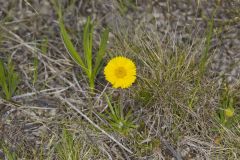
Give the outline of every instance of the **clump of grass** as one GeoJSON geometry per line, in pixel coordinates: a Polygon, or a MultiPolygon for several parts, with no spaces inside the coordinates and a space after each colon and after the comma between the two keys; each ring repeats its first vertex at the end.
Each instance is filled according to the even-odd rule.
{"type": "Polygon", "coordinates": [[[20,80],[18,75],[14,69],[14,66],[11,59],[10,58],[6,66],[3,62],[4,61],[0,60],[0,85],[2,89],[2,91],[6,100],[11,100],[11,99],[14,94],[16,90],[20,80]]]}
{"type": "Polygon", "coordinates": [[[11,152],[7,147],[3,147],[4,154],[6,159],[9,160],[16,160],[17,158],[17,154],[15,152],[11,152]]]}
{"type": "MultiPolygon", "coordinates": [[[[35,85],[38,79],[39,69],[39,60],[38,53],[35,53],[35,54],[33,62],[33,82],[32,80],[33,85],[35,85]]],[[[46,36],[42,41],[39,46],[40,49],[42,54],[45,55],[47,54],[48,50],[48,42],[49,44],[48,39],[46,36]]]]}
{"type": "MultiPolygon", "coordinates": [[[[224,102],[219,100],[221,96],[222,90],[214,79],[211,78],[207,68],[213,51],[210,49],[212,37],[214,36],[213,29],[213,21],[209,22],[209,29],[206,33],[206,38],[202,39],[195,39],[192,44],[183,46],[167,38],[163,39],[152,32],[135,31],[135,37],[124,37],[120,34],[116,33],[116,40],[111,51],[118,54],[121,50],[122,55],[132,55],[133,59],[137,62],[138,70],[138,79],[137,84],[132,90],[135,94],[136,99],[131,100],[136,104],[136,110],[142,110],[143,116],[139,119],[144,122],[144,126],[142,130],[148,130],[149,140],[158,137],[161,139],[163,135],[174,147],[179,145],[185,137],[190,137],[200,142],[202,141],[211,143],[216,133],[215,127],[218,126],[217,133],[221,130],[215,116],[219,109],[219,105],[224,104],[224,102]]],[[[192,149],[208,157],[208,153],[212,155],[211,147],[202,152],[201,142],[192,149]]],[[[235,136],[239,134],[233,130],[237,128],[229,129],[235,136]]],[[[225,153],[233,155],[227,151],[220,156],[224,157],[225,153]]],[[[231,97],[227,103],[232,103],[231,97]]],[[[230,147],[237,148],[237,144],[230,147]]],[[[223,148],[215,149],[216,152],[223,148]]],[[[228,142],[233,140],[224,139],[228,142]]],[[[235,123],[235,127],[240,123],[235,123]]],[[[230,123],[233,121],[228,118],[230,123]]],[[[235,154],[239,152],[236,149],[235,154]]],[[[131,141],[138,141],[136,139],[131,141]]]]}
{"type": "Polygon", "coordinates": [[[135,7],[134,0],[117,0],[116,3],[117,1],[117,6],[119,11],[122,16],[124,16],[127,12],[129,8],[134,8],[135,7]]]}
{"type": "Polygon", "coordinates": [[[4,159],[11,160],[16,160],[17,158],[17,153],[10,148],[5,142],[3,142],[2,138],[0,141],[0,150],[2,151],[4,159]]]}
{"type": "Polygon", "coordinates": [[[78,142],[68,130],[64,129],[63,132],[62,137],[59,143],[56,147],[56,151],[59,159],[64,160],[70,160],[68,159],[74,160],[78,160],[80,158],[81,144],[79,143],[78,142]]]}
{"type": "MultiPolygon", "coordinates": [[[[240,131],[239,127],[240,123],[240,116],[238,106],[239,105],[238,101],[239,95],[239,91],[235,90],[224,83],[222,86],[218,109],[216,112],[216,117],[215,115],[216,121],[220,124],[217,126],[215,126],[215,130],[217,130],[218,134],[215,139],[215,143],[219,145],[224,144],[234,148],[239,146],[239,141],[238,137],[240,136],[240,131]]],[[[229,156],[234,156],[230,154],[229,156]]],[[[234,151],[237,152],[239,151],[234,151]]]]}
{"type": "MultiPolygon", "coordinates": [[[[89,143],[93,140],[91,138],[89,139],[84,139],[87,138],[83,136],[84,133],[79,134],[79,132],[75,133],[77,132],[73,129],[75,127],[69,127],[68,129],[64,128],[62,131],[62,134],[60,138],[54,147],[54,155],[57,159],[64,160],[80,160],[78,159],[86,160],[94,158],[104,157],[98,147],[94,146],[94,144],[93,143],[89,143]]],[[[86,136],[89,138],[90,135],[86,136]]],[[[87,130],[83,131],[86,132],[86,131],[87,130]]]]}
{"type": "Polygon", "coordinates": [[[105,98],[107,102],[109,109],[109,111],[105,111],[106,113],[100,115],[110,124],[110,127],[115,131],[125,136],[127,136],[132,130],[137,128],[138,127],[134,122],[134,116],[130,110],[125,114],[123,110],[123,106],[120,105],[120,103],[114,103],[114,105],[112,105],[111,98],[110,100],[109,96],[105,95],[105,98]]]}
{"type": "Polygon", "coordinates": [[[227,127],[235,126],[236,124],[236,122],[238,122],[240,117],[236,112],[236,104],[237,100],[236,96],[235,96],[233,91],[229,88],[227,84],[222,85],[224,86],[222,90],[220,101],[219,111],[217,112],[218,116],[217,118],[218,118],[219,123],[227,127]],[[238,119],[235,119],[236,118],[238,119]]]}
{"type": "Polygon", "coordinates": [[[82,69],[88,78],[89,84],[91,90],[92,92],[95,88],[95,80],[98,74],[102,67],[103,61],[103,59],[104,55],[105,57],[108,38],[109,30],[105,29],[102,34],[98,51],[94,59],[93,55],[93,36],[94,26],[89,16],[84,27],[83,36],[83,45],[84,55],[82,58],[76,50],[73,44],[69,35],[68,34],[66,29],[64,25],[61,8],[56,6],[59,19],[59,22],[60,32],[65,46],[72,58],[82,69]]]}

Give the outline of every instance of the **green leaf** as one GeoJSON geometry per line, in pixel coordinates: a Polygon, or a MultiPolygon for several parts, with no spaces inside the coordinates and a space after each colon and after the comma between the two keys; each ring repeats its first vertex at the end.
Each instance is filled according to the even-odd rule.
{"type": "Polygon", "coordinates": [[[8,63],[9,64],[5,67],[2,61],[0,59],[0,85],[2,89],[4,94],[5,94],[5,98],[8,100],[10,100],[15,91],[16,91],[18,83],[19,83],[19,79],[18,75],[14,70],[14,65],[12,63],[11,59],[9,59],[8,63]]]}
{"type": "Polygon", "coordinates": [[[0,84],[2,88],[3,91],[8,98],[9,94],[8,87],[7,85],[7,81],[5,73],[6,73],[5,70],[3,62],[0,60],[0,84]]]}
{"type": "Polygon", "coordinates": [[[62,16],[60,16],[59,22],[60,30],[62,38],[62,39],[67,50],[70,55],[75,62],[88,74],[88,71],[83,62],[82,59],[74,47],[70,39],[70,36],[69,36],[63,23],[62,16]]]}
{"type": "Polygon", "coordinates": [[[19,83],[19,77],[17,73],[13,73],[12,78],[12,82],[10,88],[10,92],[12,96],[16,90],[19,83]]]}
{"type": "Polygon", "coordinates": [[[111,115],[110,115],[113,119],[117,120],[118,118],[111,103],[109,98],[105,93],[105,97],[111,112],[111,115]]]}
{"type": "Polygon", "coordinates": [[[105,57],[107,44],[109,33],[109,29],[107,29],[102,33],[100,45],[99,48],[99,50],[96,56],[93,76],[96,77],[100,70],[103,63],[102,62],[104,55],[105,57]]]}
{"type": "Polygon", "coordinates": [[[93,29],[93,24],[91,24],[90,17],[88,17],[87,21],[84,27],[83,39],[83,43],[85,59],[87,65],[89,76],[88,74],[89,78],[91,78],[92,72],[92,45],[93,29]]]}

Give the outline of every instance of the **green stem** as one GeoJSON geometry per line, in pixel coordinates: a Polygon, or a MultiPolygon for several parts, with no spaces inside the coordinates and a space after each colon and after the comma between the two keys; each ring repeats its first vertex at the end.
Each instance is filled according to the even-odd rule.
{"type": "Polygon", "coordinates": [[[94,92],[94,87],[95,89],[94,80],[92,77],[90,78],[89,79],[90,90],[93,94],[94,92]]]}

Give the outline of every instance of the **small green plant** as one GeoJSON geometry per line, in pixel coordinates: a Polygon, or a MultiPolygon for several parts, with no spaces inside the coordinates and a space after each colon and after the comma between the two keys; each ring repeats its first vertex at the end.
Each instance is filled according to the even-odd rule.
{"type": "Polygon", "coordinates": [[[83,36],[83,46],[84,56],[82,57],[79,55],[70,39],[70,37],[67,32],[66,28],[65,28],[62,16],[62,12],[60,7],[57,7],[57,8],[59,19],[60,32],[62,37],[63,42],[68,52],[72,58],[83,70],[87,76],[88,78],[89,84],[91,91],[93,91],[95,87],[95,80],[99,72],[102,67],[103,61],[103,57],[105,56],[108,38],[109,32],[108,28],[104,30],[101,36],[101,39],[98,51],[94,60],[93,55],[93,34],[94,26],[90,19],[90,17],[88,17],[87,21],[84,27],[83,36]],[[92,61],[95,60],[94,62],[92,61]]]}
{"type": "Polygon", "coordinates": [[[150,139],[149,140],[148,135],[145,134],[147,133],[136,133],[133,138],[135,139],[134,143],[135,142],[134,146],[136,149],[136,154],[139,156],[147,155],[151,155],[152,153],[160,148],[161,144],[160,139],[156,138],[152,138],[150,139]]]}
{"type": "Polygon", "coordinates": [[[18,74],[14,71],[14,66],[11,59],[9,59],[8,64],[5,66],[3,62],[3,61],[0,60],[0,84],[1,88],[6,100],[11,100],[11,98],[15,92],[19,83],[19,78],[18,74]]]}
{"type": "Polygon", "coordinates": [[[17,158],[17,154],[9,149],[9,147],[6,147],[8,146],[4,143],[1,143],[0,148],[2,148],[5,158],[5,159],[10,160],[16,160],[17,158]]]}
{"type": "Polygon", "coordinates": [[[59,159],[64,160],[79,160],[80,156],[81,148],[80,142],[79,144],[75,138],[74,140],[73,134],[68,131],[69,130],[64,129],[59,144],[57,144],[56,148],[56,152],[58,156],[59,159]]]}
{"type": "Polygon", "coordinates": [[[236,98],[227,85],[225,85],[221,94],[220,105],[218,112],[217,111],[218,117],[218,121],[223,125],[227,127],[235,126],[234,125],[237,117],[240,117],[236,114],[235,110],[236,100],[236,98]]]}
{"type": "Polygon", "coordinates": [[[113,106],[111,103],[111,101],[107,95],[105,95],[106,100],[108,104],[108,106],[110,111],[106,111],[106,115],[102,115],[108,122],[115,131],[119,132],[119,133],[124,135],[128,135],[132,129],[136,129],[138,126],[134,124],[133,119],[132,120],[133,115],[132,115],[131,111],[127,111],[129,112],[125,115],[122,107],[121,106],[121,105],[115,103],[113,106]]]}
{"type": "Polygon", "coordinates": [[[117,0],[118,8],[120,12],[121,15],[125,15],[129,8],[134,8],[135,7],[134,0],[117,0]]]}
{"type": "Polygon", "coordinates": [[[237,113],[237,91],[235,94],[235,91],[230,88],[229,87],[227,84],[223,84],[222,90],[220,96],[219,107],[217,111],[216,110],[215,118],[217,122],[218,123],[222,126],[224,127],[222,128],[216,128],[216,129],[219,133],[219,135],[215,138],[215,142],[216,144],[220,144],[226,137],[228,130],[231,130],[232,134],[233,133],[239,134],[239,127],[238,129],[240,118],[240,114],[237,113]]]}

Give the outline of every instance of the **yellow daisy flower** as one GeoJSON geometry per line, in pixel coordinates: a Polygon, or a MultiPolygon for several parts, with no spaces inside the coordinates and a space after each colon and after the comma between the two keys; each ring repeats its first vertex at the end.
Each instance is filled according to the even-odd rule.
{"type": "Polygon", "coordinates": [[[104,70],[104,73],[106,80],[110,82],[113,86],[113,88],[127,88],[131,86],[134,82],[136,79],[136,67],[132,60],[129,59],[125,57],[119,56],[110,60],[106,66],[104,70]]]}

